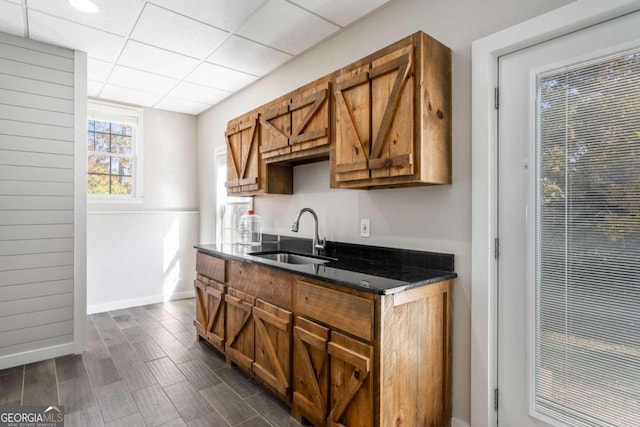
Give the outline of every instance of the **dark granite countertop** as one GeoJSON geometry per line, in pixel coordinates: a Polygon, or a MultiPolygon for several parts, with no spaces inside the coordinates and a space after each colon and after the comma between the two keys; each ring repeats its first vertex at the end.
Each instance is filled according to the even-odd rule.
{"type": "Polygon", "coordinates": [[[316,265],[304,264],[285,264],[251,255],[251,253],[277,250],[300,254],[311,254],[311,240],[264,234],[262,246],[247,246],[235,244],[208,244],[195,246],[199,251],[224,258],[259,264],[273,268],[375,294],[387,295],[458,277],[454,270],[454,255],[448,254],[331,242],[327,242],[325,250],[319,254],[332,259],[329,263],[316,265]]]}

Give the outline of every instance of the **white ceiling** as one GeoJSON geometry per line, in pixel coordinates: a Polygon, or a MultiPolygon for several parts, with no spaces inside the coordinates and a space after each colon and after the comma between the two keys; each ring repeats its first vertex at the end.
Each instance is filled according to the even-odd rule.
{"type": "Polygon", "coordinates": [[[71,7],[67,0],[0,0],[0,31],[82,51],[88,52],[88,96],[191,114],[199,114],[243,87],[257,80],[339,30],[392,0],[93,0],[100,8],[99,14],[86,14],[71,7]]]}

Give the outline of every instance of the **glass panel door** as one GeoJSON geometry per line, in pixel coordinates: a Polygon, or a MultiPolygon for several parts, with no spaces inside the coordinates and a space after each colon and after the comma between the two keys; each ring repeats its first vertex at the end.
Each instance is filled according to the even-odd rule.
{"type": "Polygon", "coordinates": [[[537,157],[535,285],[535,411],[573,426],[640,426],[640,48],[543,73],[537,77],[537,157]]]}

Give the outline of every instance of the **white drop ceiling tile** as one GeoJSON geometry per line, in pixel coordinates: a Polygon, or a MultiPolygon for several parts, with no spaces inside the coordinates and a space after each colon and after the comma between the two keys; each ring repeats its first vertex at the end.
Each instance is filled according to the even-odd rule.
{"type": "Polygon", "coordinates": [[[118,64],[166,76],[180,79],[198,65],[199,61],[194,59],[158,48],[129,40],[118,61],[118,64]]]}
{"type": "Polygon", "coordinates": [[[178,80],[138,70],[121,66],[116,66],[113,71],[107,83],[118,86],[131,88],[161,95],[165,94],[179,82],[178,80]]]}
{"type": "Polygon", "coordinates": [[[112,63],[110,62],[103,61],[92,58],[88,58],[88,79],[96,81],[106,81],[112,68],[112,63]]]}
{"type": "Polygon", "coordinates": [[[204,111],[213,105],[204,104],[180,99],[170,97],[166,97],[156,105],[153,107],[155,108],[184,113],[189,114],[196,115],[204,111]]]}
{"type": "Polygon", "coordinates": [[[21,4],[22,0],[8,0],[14,3],[21,4]]]}
{"type": "Polygon", "coordinates": [[[41,41],[68,48],[87,52],[90,57],[108,61],[114,61],[121,49],[124,42],[124,38],[102,31],[45,14],[37,11],[28,10],[29,26],[29,35],[31,39],[41,41]]]}
{"type": "Polygon", "coordinates": [[[16,4],[0,2],[0,31],[11,34],[17,35],[23,37],[24,35],[24,25],[21,6],[16,4]]]}
{"type": "Polygon", "coordinates": [[[211,105],[216,103],[229,96],[231,92],[221,90],[186,82],[182,82],[168,95],[171,97],[211,105]]]}
{"type": "Polygon", "coordinates": [[[247,20],[238,31],[237,34],[292,54],[297,54],[314,45],[339,29],[339,27],[299,7],[284,0],[270,0],[265,6],[260,9],[247,20]]]}
{"type": "Polygon", "coordinates": [[[240,37],[232,36],[227,41],[208,57],[207,61],[216,64],[259,76],[263,76],[291,58],[291,55],[279,51],[240,37]]]}
{"type": "Polygon", "coordinates": [[[100,96],[101,99],[111,100],[143,106],[151,106],[158,102],[162,96],[138,90],[107,84],[104,88],[100,96]]]}
{"type": "Polygon", "coordinates": [[[145,43],[197,58],[203,59],[230,34],[225,31],[221,30],[148,3],[132,33],[131,38],[145,43]]]}
{"type": "Polygon", "coordinates": [[[87,92],[88,96],[93,97],[98,97],[102,88],[104,84],[104,82],[100,81],[88,80],[87,92]]]}
{"type": "Polygon", "coordinates": [[[186,79],[187,81],[210,87],[231,91],[236,91],[258,79],[256,76],[205,62],[202,62],[186,79]]]}
{"type": "Polygon", "coordinates": [[[313,0],[290,0],[290,1],[331,21],[341,26],[345,26],[351,23],[381,6],[389,2],[389,0],[360,0],[356,1],[334,0],[325,0],[321,1],[313,0]]]}
{"type": "Polygon", "coordinates": [[[178,0],[153,0],[154,3],[190,17],[227,31],[234,31],[266,0],[178,0]]]}
{"type": "Polygon", "coordinates": [[[92,0],[97,4],[100,9],[99,13],[92,14],[82,12],[72,7],[67,0],[28,0],[28,8],[41,11],[98,29],[123,36],[127,36],[133,27],[145,3],[145,0],[92,0]]]}

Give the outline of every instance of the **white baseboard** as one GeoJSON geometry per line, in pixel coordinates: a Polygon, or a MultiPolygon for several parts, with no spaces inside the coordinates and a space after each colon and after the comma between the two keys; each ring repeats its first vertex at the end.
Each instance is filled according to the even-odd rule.
{"type": "MultiPolygon", "coordinates": [[[[165,301],[165,295],[156,295],[147,297],[117,301],[101,304],[93,304],[87,306],[87,314],[100,313],[110,311],[145,305],[159,303],[165,301]]],[[[174,300],[186,298],[191,298],[195,296],[195,291],[192,289],[187,291],[177,292],[172,294],[170,300],[174,300]]]]}
{"type": "Polygon", "coordinates": [[[25,352],[4,356],[0,357],[0,370],[49,359],[74,353],[74,343],[67,343],[63,344],[25,352]]]}
{"type": "Polygon", "coordinates": [[[451,427],[469,427],[471,426],[467,423],[455,417],[452,417],[451,420],[451,427]]]}

